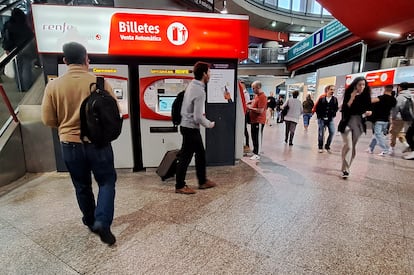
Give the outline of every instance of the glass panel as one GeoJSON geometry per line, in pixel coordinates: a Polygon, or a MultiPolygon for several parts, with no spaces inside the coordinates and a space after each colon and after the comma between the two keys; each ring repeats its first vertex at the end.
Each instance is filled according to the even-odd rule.
{"type": "Polygon", "coordinates": [[[279,0],[278,3],[278,7],[281,8],[290,10],[290,0],[279,0]]]}
{"type": "Polygon", "coordinates": [[[276,1],[278,0],[266,0],[264,1],[266,5],[274,6],[275,8],[276,4],[276,1]]]}
{"type": "Polygon", "coordinates": [[[310,1],[310,8],[309,13],[320,15],[321,13],[321,8],[322,8],[320,4],[317,2],[313,0],[314,1],[310,1]]]}
{"type": "Polygon", "coordinates": [[[304,13],[306,10],[306,0],[292,0],[292,11],[299,12],[300,12],[304,13]]]}
{"type": "Polygon", "coordinates": [[[323,7],[322,12],[322,14],[325,16],[331,16],[331,13],[325,9],[323,7]]]}

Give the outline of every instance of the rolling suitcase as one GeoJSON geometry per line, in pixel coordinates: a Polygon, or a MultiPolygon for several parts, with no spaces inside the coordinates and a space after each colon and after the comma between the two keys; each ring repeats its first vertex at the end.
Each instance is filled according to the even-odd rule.
{"type": "Polygon", "coordinates": [[[174,176],[176,172],[177,158],[179,151],[180,150],[177,149],[173,150],[167,151],[162,160],[156,171],[156,173],[160,176],[162,181],[164,181],[169,178],[174,176]]]}

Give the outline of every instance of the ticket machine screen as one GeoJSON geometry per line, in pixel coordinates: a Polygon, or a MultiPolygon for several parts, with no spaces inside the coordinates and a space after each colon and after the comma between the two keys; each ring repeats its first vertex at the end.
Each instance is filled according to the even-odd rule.
{"type": "Polygon", "coordinates": [[[169,95],[158,95],[158,112],[161,113],[170,115],[171,114],[172,106],[173,103],[176,97],[177,96],[169,95]]]}

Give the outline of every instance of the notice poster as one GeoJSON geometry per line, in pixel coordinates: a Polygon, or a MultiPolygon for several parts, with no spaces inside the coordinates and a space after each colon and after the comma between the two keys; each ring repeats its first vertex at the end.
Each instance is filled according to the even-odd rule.
{"type": "Polygon", "coordinates": [[[235,69],[210,69],[210,79],[207,85],[207,103],[229,103],[234,102],[234,93],[235,73],[235,69]]]}

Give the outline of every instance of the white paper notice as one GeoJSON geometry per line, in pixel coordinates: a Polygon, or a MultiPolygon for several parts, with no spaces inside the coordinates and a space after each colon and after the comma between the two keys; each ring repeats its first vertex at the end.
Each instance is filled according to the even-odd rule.
{"type": "Polygon", "coordinates": [[[210,69],[210,79],[207,85],[207,103],[223,103],[234,102],[234,83],[235,73],[234,69],[210,69]]]}

